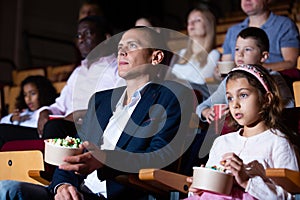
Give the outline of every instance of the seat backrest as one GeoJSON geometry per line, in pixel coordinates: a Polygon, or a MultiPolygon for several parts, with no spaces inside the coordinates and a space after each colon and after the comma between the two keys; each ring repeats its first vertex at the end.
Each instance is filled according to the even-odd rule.
{"type": "Polygon", "coordinates": [[[8,105],[8,113],[12,113],[14,111],[15,107],[16,99],[20,92],[20,88],[21,90],[20,86],[12,86],[9,88],[8,95],[9,95],[8,98],[8,102],[5,102],[6,105],[8,105]]]}
{"type": "Polygon", "coordinates": [[[300,81],[297,81],[293,82],[293,90],[294,94],[295,104],[296,107],[300,107],[300,81]]]}
{"type": "Polygon", "coordinates": [[[222,46],[222,45],[224,42],[226,35],[226,33],[217,33],[216,36],[216,47],[218,47],[222,46]]]}
{"type": "MultiPolygon", "coordinates": [[[[43,139],[40,139],[36,140],[19,140],[9,141],[3,144],[3,145],[0,150],[0,154],[2,152],[19,151],[21,152],[24,151],[28,151],[37,150],[44,154],[44,150],[45,146],[44,141],[43,139]]],[[[52,178],[52,176],[56,167],[53,165],[47,163],[42,161],[44,166],[44,170],[36,169],[30,169],[30,171],[40,171],[40,173],[43,173],[43,179],[46,179],[48,183],[49,182],[50,182],[52,178]]],[[[34,179],[42,184],[46,184],[45,181],[41,181],[38,179],[34,179]]],[[[0,172],[1,174],[1,169],[0,172]]]]}
{"type": "Polygon", "coordinates": [[[15,70],[12,72],[13,82],[14,85],[20,85],[23,80],[27,77],[33,75],[38,75],[45,76],[46,74],[45,69],[41,68],[37,68],[35,69],[31,69],[19,70],[15,70]]]}
{"type": "MultiPolygon", "coordinates": [[[[190,141],[192,141],[187,149],[184,153],[179,160],[177,170],[176,172],[179,173],[186,175],[192,175],[193,166],[197,166],[201,163],[206,163],[207,159],[207,157],[199,158],[199,151],[201,147],[207,132],[208,124],[206,123],[201,122],[199,118],[196,113],[193,112],[189,123],[189,128],[193,130],[193,134],[191,134],[190,141]]],[[[193,103],[194,110],[196,110],[197,105],[198,105],[203,101],[203,97],[202,92],[196,89],[193,89],[194,94],[193,103]]]]}
{"type": "Polygon", "coordinates": [[[66,84],[68,82],[64,81],[59,81],[61,82],[54,82],[53,85],[55,88],[57,92],[58,93],[59,93],[60,95],[61,91],[66,84]]]}
{"type": "Polygon", "coordinates": [[[283,124],[290,129],[300,135],[300,107],[294,107],[292,108],[285,108],[283,111],[283,124]]]}
{"type": "Polygon", "coordinates": [[[28,171],[33,169],[36,170],[44,170],[44,168],[43,155],[41,151],[37,150],[32,150],[34,151],[14,151],[0,152],[0,164],[1,168],[0,173],[0,180],[12,180],[23,181],[32,183],[41,184],[28,176],[28,171]]]}
{"type": "Polygon", "coordinates": [[[57,82],[66,81],[69,77],[73,71],[75,67],[75,64],[68,64],[70,65],[53,66],[51,66],[47,67],[47,76],[49,80],[53,82],[57,82]]]}

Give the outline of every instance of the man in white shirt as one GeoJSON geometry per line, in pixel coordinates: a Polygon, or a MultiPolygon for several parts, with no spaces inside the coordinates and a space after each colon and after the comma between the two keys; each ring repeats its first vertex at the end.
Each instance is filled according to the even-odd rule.
{"type": "Polygon", "coordinates": [[[102,51],[106,49],[103,43],[98,45],[109,37],[110,37],[110,31],[103,18],[95,16],[89,16],[79,21],[78,27],[76,44],[84,60],[81,61],[81,65],[75,69],[69,78],[59,97],[57,98],[55,103],[48,107],[41,107],[38,123],[38,131],[41,137],[45,138],[64,137],[68,135],[72,135],[76,133],[76,123],[80,124],[87,108],[89,99],[95,92],[113,88],[125,85],[125,81],[121,78],[119,76],[117,72],[117,65],[116,56],[112,54],[107,55],[102,51]],[[57,115],[61,115],[64,119],[56,120],[52,120],[48,121],[50,114],[57,115]],[[93,49],[94,54],[88,56],[88,55],[93,49]]]}

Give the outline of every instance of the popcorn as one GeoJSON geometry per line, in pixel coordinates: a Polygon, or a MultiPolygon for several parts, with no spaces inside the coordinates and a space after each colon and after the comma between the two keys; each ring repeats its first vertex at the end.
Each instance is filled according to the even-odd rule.
{"type": "Polygon", "coordinates": [[[213,165],[215,166],[205,166],[205,168],[207,168],[222,172],[226,173],[226,169],[224,167],[213,165]]]}
{"type": "Polygon", "coordinates": [[[58,146],[60,146],[74,148],[79,148],[79,144],[80,144],[83,142],[79,139],[81,138],[73,138],[69,136],[68,136],[64,139],[58,138],[50,139],[46,140],[50,143],[58,146]]]}

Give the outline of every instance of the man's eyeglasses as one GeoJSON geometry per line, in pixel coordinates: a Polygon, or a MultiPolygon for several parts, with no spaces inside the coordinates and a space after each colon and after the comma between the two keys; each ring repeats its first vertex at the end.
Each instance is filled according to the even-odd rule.
{"type": "Polygon", "coordinates": [[[87,30],[81,33],[78,32],[76,35],[76,39],[89,38],[95,33],[89,30],[87,30]]]}

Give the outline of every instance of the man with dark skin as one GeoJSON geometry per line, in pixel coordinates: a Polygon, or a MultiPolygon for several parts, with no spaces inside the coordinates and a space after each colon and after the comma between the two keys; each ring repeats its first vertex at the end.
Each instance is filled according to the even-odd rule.
{"type": "Polygon", "coordinates": [[[80,124],[87,108],[88,101],[94,92],[114,88],[125,84],[124,80],[117,75],[117,64],[115,54],[106,55],[103,53],[97,53],[97,58],[87,58],[88,54],[94,49],[99,50],[95,47],[105,40],[110,37],[110,31],[107,24],[103,18],[98,16],[89,16],[79,21],[77,34],[76,37],[76,44],[80,52],[83,59],[80,66],[75,69],[69,78],[59,97],[57,98],[55,103],[48,107],[41,108],[38,123],[38,132],[42,138],[43,137],[53,138],[58,137],[62,138],[76,133],[76,126],[75,122],[80,124]],[[64,119],[49,120],[49,116],[51,114],[64,116],[64,119]]]}

